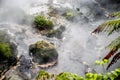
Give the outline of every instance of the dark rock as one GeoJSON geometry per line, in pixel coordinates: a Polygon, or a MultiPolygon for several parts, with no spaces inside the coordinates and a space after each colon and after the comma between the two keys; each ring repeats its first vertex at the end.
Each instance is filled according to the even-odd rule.
{"type": "Polygon", "coordinates": [[[34,44],[30,45],[29,50],[31,54],[32,52],[33,57],[33,61],[39,64],[40,67],[46,67],[54,65],[57,61],[58,55],[58,54],[53,44],[50,43],[45,41],[39,41],[34,44]]]}
{"type": "Polygon", "coordinates": [[[60,26],[60,28],[57,28],[59,29],[49,31],[46,35],[48,37],[55,37],[59,39],[61,39],[63,37],[62,34],[65,30],[65,26],[60,26]]]}

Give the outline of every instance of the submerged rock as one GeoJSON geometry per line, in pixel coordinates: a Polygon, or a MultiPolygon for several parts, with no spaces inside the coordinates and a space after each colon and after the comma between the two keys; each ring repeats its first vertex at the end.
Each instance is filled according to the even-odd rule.
{"type": "Polygon", "coordinates": [[[10,36],[6,33],[4,31],[0,31],[0,76],[4,74],[10,67],[15,65],[17,62],[17,57],[16,56],[17,52],[17,48],[15,44],[11,42],[10,41],[10,36]]]}
{"type": "Polygon", "coordinates": [[[34,44],[30,45],[29,50],[31,54],[32,52],[33,57],[33,61],[39,64],[40,67],[48,67],[53,65],[57,62],[58,56],[58,54],[53,44],[50,43],[45,41],[39,41],[34,44]]]}

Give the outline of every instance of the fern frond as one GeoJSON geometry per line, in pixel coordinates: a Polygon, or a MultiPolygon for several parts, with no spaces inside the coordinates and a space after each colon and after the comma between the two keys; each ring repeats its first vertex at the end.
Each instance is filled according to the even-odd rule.
{"type": "Polygon", "coordinates": [[[120,26],[120,19],[116,19],[114,20],[109,20],[98,26],[92,33],[98,33],[103,31],[108,32],[108,35],[112,34],[113,32],[119,30],[120,26]]]}
{"type": "Polygon", "coordinates": [[[110,43],[107,47],[108,48],[111,50],[114,50],[112,51],[120,49],[120,34],[115,40],[110,43]]]}
{"type": "Polygon", "coordinates": [[[111,65],[112,67],[112,64],[116,63],[120,58],[120,52],[118,52],[113,58],[109,64],[108,63],[107,70],[108,70],[111,65]]]}
{"type": "Polygon", "coordinates": [[[108,45],[107,48],[109,48],[111,51],[102,59],[108,59],[113,55],[114,55],[117,50],[120,49],[120,36],[118,36],[115,40],[111,42],[112,43],[108,45]]]}
{"type": "Polygon", "coordinates": [[[118,12],[114,12],[108,15],[111,17],[120,18],[120,11],[116,11],[118,12]]]}
{"type": "Polygon", "coordinates": [[[108,59],[113,55],[114,55],[117,50],[112,50],[102,59],[105,60],[103,59],[108,59]]]}

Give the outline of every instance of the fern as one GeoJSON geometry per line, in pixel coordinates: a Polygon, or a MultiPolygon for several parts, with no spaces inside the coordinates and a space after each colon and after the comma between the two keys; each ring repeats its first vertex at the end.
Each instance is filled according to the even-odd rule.
{"type": "Polygon", "coordinates": [[[116,11],[118,12],[114,12],[108,15],[111,17],[120,18],[120,11],[116,11]]]}
{"type": "Polygon", "coordinates": [[[120,19],[117,19],[113,20],[109,20],[105,22],[96,28],[92,33],[98,33],[103,31],[108,32],[108,35],[112,34],[114,31],[118,31],[120,27],[120,19]]]}
{"type": "Polygon", "coordinates": [[[109,68],[112,64],[113,64],[117,62],[118,59],[119,61],[120,57],[120,52],[118,52],[113,58],[107,67],[108,70],[109,68]]]}
{"type": "MultiPolygon", "coordinates": [[[[119,19],[109,20],[103,23],[95,29],[92,33],[98,33],[103,31],[108,33],[108,37],[110,35],[115,31],[119,31],[120,27],[120,15],[120,11],[116,12],[115,12],[109,15],[112,16],[116,18],[119,18],[119,19]]],[[[102,59],[105,60],[103,59],[108,59],[117,52],[120,48],[120,35],[117,35],[119,36],[106,47],[110,49],[110,52],[102,59]]],[[[107,69],[119,59],[120,52],[114,56],[112,60],[109,64],[107,68],[107,69]]]]}
{"type": "Polygon", "coordinates": [[[120,36],[118,36],[112,43],[108,45],[108,48],[112,50],[115,50],[120,48],[120,36]]]}
{"type": "Polygon", "coordinates": [[[108,59],[113,55],[114,55],[117,50],[120,49],[120,36],[117,38],[113,41],[111,41],[113,42],[106,47],[109,48],[111,50],[104,58],[104,59],[108,59]]]}

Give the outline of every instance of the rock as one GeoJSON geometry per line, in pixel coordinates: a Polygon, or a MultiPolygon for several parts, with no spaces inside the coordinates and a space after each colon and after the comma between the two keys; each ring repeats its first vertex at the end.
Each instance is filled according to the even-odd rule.
{"type": "Polygon", "coordinates": [[[15,70],[12,70],[8,71],[5,75],[5,80],[25,80],[23,79],[19,76],[18,72],[14,71],[15,70]]]}
{"type": "Polygon", "coordinates": [[[19,57],[19,62],[17,62],[17,66],[15,66],[15,67],[10,69],[10,70],[5,73],[5,75],[4,79],[7,80],[32,80],[33,79],[35,75],[33,73],[31,69],[31,60],[27,58],[23,55],[21,55],[20,59],[19,57]]]}
{"type": "Polygon", "coordinates": [[[15,44],[11,42],[10,41],[10,36],[4,31],[0,31],[0,76],[4,74],[10,67],[14,66],[17,62],[17,56],[16,58],[17,53],[17,49],[16,44],[15,44]]]}
{"type": "Polygon", "coordinates": [[[53,65],[57,62],[58,56],[58,54],[53,44],[50,43],[45,41],[39,41],[34,44],[30,45],[29,50],[31,54],[32,52],[33,57],[33,61],[39,64],[40,67],[48,67],[53,65]]]}
{"type": "Polygon", "coordinates": [[[63,37],[62,34],[65,30],[65,26],[60,26],[58,29],[49,31],[46,35],[48,37],[55,37],[59,39],[61,39],[63,37]]]}

